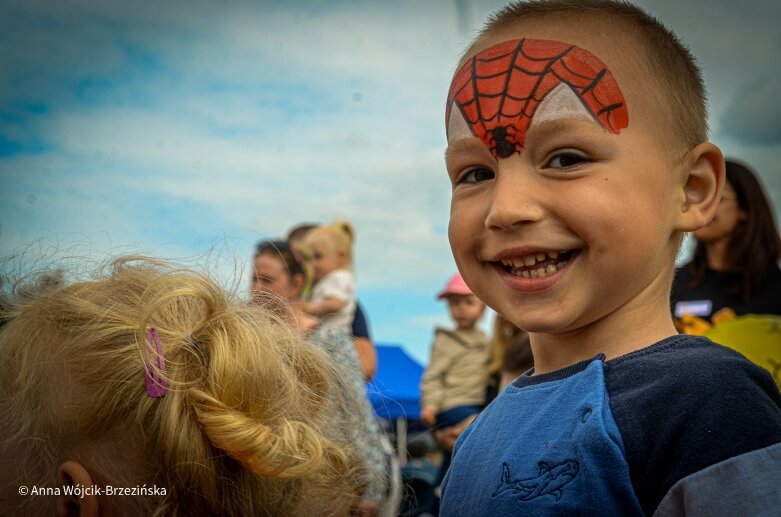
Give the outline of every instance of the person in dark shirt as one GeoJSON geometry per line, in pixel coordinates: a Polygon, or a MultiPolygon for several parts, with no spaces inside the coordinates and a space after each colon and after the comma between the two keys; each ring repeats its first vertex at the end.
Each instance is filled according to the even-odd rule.
{"type": "Polygon", "coordinates": [[[687,315],[709,320],[728,309],[736,314],[781,314],[781,271],[778,264],[781,257],[781,241],[771,205],[755,173],[745,164],[727,158],[726,163],[726,184],[719,204],[711,223],[692,233],[697,242],[693,260],[678,271],[671,295],[673,314],[677,319],[687,315]]]}
{"type": "Polygon", "coordinates": [[[352,331],[354,342],[359,358],[365,382],[370,382],[376,374],[378,362],[376,349],[372,340],[367,317],[360,302],[356,299],[356,307],[354,317],[352,323],[352,331]]]}

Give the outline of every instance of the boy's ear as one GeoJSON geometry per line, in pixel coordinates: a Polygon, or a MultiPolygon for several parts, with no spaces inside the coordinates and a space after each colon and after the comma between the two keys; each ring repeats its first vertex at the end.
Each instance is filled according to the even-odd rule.
{"type": "Polygon", "coordinates": [[[684,178],[683,183],[682,203],[680,207],[680,211],[677,215],[675,230],[683,232],[692,232],[707,224],[712,218],[720,201],[725,181],[725,168],[723,156],[719,148],[710,142],[706,142],[698,145],[688,152],[682,161],[684,178]]]}
{"type": "MultiPolygon", "coordinates": [[[[59,466],[58,473],[58,480],[61,487],[72,487],[77,490],[70,495],[63,493],[60,495],[57,504],[58,516],[62,517],[65,516],[98,517],[99,513],[99,503],[98,498],[95,494],[88,490],[84,492],[80,492],[87,488],[91,489],[94,484],[92,478],[83,465],[74,461],[66,461],[59,466]]],[[[60,490],[64,493],[64,488],[60,490]]]]}

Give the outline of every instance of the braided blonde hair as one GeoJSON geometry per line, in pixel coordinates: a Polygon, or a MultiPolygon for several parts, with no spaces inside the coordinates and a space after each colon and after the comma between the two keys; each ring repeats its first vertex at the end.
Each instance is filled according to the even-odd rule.
{"type": "MultiPolygon", "coordinates": [[[[275,315],[236,302],[208,276],[176,268],[167,262],[141,257],[125,257],[112,262],[91,280],[56,287],[27,300],[11,311],[0,339],[0,456],[13,453],[27,462],[20,484],[40,483],[52,487],[58,464],[71,458],[84,462],[94,481],[132,486],[146,482],[167,488],[167,497],[133,498],[139,513],[161,515],[225,514],[230,515],[256,515],[345,514],[362,489],[363,470],[340,423],[349,402],[339,395],[343,383],[337,370],[322,352],[297,338],[275,315]],[[145,389],[146,331],[153,326],[158,331],[164,352],[166,372],[158,371],[169,385],[163,398],[150,398],[145,389]],[[108,440],[114,442],[115,459],[89,462],[89,445],[108,440]],[[135,460],[121,464],[120,458],[135,456],[135,460]]],[[[19,502],[22,513],[52,513],[53,498],[28,498],[19,502]]]]}

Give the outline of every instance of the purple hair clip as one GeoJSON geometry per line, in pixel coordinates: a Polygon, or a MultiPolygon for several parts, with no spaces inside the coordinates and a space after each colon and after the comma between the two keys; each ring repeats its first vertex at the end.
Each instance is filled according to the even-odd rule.
{"type": "Polygon", "coordinates": [[[146,389],[149,396],[153,398],[161,398],[166,395],[168,388],[168,382],[160,374],[166,374],[166,369],[162,346],[159,334],[156,328],[152,327],[147,331],[147,351],[149,359],[144,365],[146,373],[146,389]],[[153,341],[156,346],[156,355],[152,347],[153,341]]]}

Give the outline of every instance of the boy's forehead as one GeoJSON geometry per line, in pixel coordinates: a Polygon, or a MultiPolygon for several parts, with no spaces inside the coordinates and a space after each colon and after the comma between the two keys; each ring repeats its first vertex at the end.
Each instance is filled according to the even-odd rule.
{"type": "MultiPolygon", "coordinates": [[[[637,60],[624,57],[630,49],[627,45],[626,29],[608,28],[612,35],[598,34],[571,21],[567,23],[547,20],[519,23],[487,34],[477,40],[453,78],[446,108],[446,126],[449,145],[462,137],[475,136],[486,144],[495,158],[503,158],[520,151],[524,144],[526,131],[533,125],[547,120],[569,118],[592,121],[606,131],[617,134],[630,125],[629,111],[636,119],[637,97],[631,93],[637,86],[637,60]]],[[[634,49],[639,45],[628,44],[634,49]]]]}

